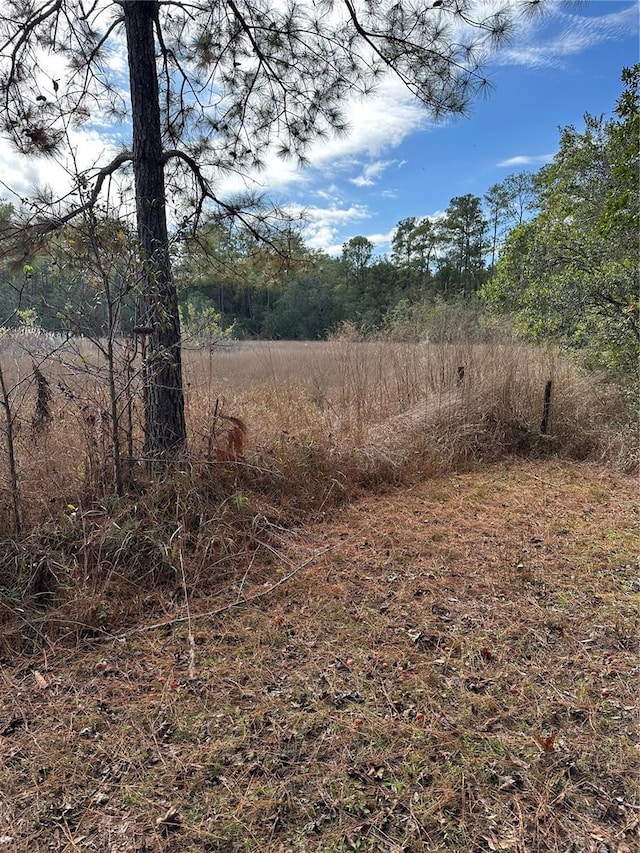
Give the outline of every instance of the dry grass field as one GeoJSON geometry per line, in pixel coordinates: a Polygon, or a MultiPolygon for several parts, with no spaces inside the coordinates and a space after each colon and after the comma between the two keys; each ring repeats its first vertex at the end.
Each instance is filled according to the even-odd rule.
{"type": "MultiPolygon", "coordinates": [[[[581,375],[559,355],[514,343],[437,345],[357,341],[345,335],[329,342],[236,342],[184,350],[190,466],[206,464],[224,426],[219,414],[243,419],[248,429],[245,460],[291,479],[287,465],[301,462],[333,470],[335,481],[393,478],[430,465],[439,469],[513,454],[602,459],[626,465],[634,452],[634,441],[620,431],[625,405],[618,395],[581,375]],[[553,381],[551,417],[547,436],[540,435],[545,383],[553,381]],[[458,382],[459,369],[464,368],[464,381],[458,382]]],[[[47,338],[5,335],[0,341],[0,356],[11,409],[22,509],[27,524],[58,516],[67,506],[110,496],[112,485],[109,406],[104,358],[89,341],[65,344],[47,338]],[[50,390],[49,417],[44,429],[34,432],[37,388],[33,366],[39,364],[50,390]]],[[[133,458],[141,455],[140,400],[126,392],[138,390],[140,363],[124,346],[115,352],[122,453],[126,453],[127,401],[131,400],[133,458]]],[[[0,497],[7,493],[6,414],[0,406],[0,497]]]]}
{"type": "Polygon", "coordinates": [[[42,341],[0,342],[13,419],[22,531],[12,530],[5,442],[0,449],[0,490],[5,502],[0,527],[0,851],[135,853],[363,851],[386,853],[513,851],[519,853],[632,853],[640,847],[639,613],[638,516],[633,437],[625,426],[622,401],[556,356],[517,345],[436,346],[362,342],[344,337],[323,344],[242,343],[185,353],[190,452],[163,482],[153,483],[136,469],[122,498],[112,493],[100,361],[90,347],[40,364],[52,391],[49,423],[43,431],[33,430],[35,386],[30,378],[42,341]],[[225,443],[222,414],[243,419],[249,432],[240,459],[221,459],[214,451],[225,443]],[[540,433],[545,383],[553,387],[548,431],[540,433]]]}

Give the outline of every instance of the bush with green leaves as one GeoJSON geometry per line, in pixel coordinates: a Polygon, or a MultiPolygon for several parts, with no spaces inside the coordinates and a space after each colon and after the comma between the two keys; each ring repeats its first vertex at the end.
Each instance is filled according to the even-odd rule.
{"type": "Polygon", "coordinates": [[[534,219],[517,227],[509,236],[495,276],[483,287],[482,294],[493,311],[515,313],[519,330],[531,340],[556,340],[571,349],[589,369],[603,369],[609,379],[629,388],[636,388],[640,341],[640,307],[638,291],[639,239],[639,179],[640,115],[639,100],[640,64],[623,72],[622,78],[627,87],[617,104],[616,117],[608,121],[587,114],[582,132],[571,126],[562,129],[559,150],[552,162],[536,175],[540,211],[534,219]]]}

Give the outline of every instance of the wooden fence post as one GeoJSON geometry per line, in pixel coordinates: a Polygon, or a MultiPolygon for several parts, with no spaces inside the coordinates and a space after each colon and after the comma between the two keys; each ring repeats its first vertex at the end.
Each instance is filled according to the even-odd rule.
{"type": "Polygon", "coordinates": [[[549,420],[550,416],[551,396],[552,392],[552,380],[548,380],[545,386],[542,418],[540,428],[540,432],[544,435],[546,435],[548,431],[549,420]]]}

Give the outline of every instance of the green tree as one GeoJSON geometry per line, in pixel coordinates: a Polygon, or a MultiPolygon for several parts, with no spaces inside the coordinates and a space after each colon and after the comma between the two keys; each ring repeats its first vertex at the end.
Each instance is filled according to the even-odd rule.
{"type": "Polygon", "coordinates": [[[495,278],[482,291],[493,310],[514,311],[524,332],[533,339],[557,339],[580,351],[591,366],[608,369],[622,381],[636,380],[640,337],[637,272],[640,258],[637,222],[639,179],[637,168],[628,168],[629,161],[638,163],[638,103],[638,73],[625,73],[627,87],[618,110],[618,120],[607,121],[587,114],[582,132],[572,126],[562,129],[559,150],[553,161],[535,176],[541,211],[534,219],[517,227],[509,238],[495,278]]]}
{"type": "Polygon", "coordinates": [[[362,236],[357,236],[344,243],[342,249],[342,261],[349,277],[361,291],[365,291],[367,272],[373,255],[374,247],[373,242],[362,236]]]}
{"type": "MultiPolygon", "coordinates": [[[[307,143],[326,132],[346,129],[340,105],[351,91],[367,92],[383,73],[394,72],[433,115],[459,114],[486,83],[479,60],[513,29],[512,5],[475,17],[479,8],[469,0],[423,5],[384,0],[376,3],[341,2],[270,4],[263,0],[229,0],[225,4],[199,0],[115,0],[85,4],[80,0],[4,0],[0,14],[0,90],[3,131],[27,154],[55,155],[69,122],[88,118],[96,103],[103,103],[123,120],[128,112],[114,65],[106,62],[108,51],[120,45],[125,34],[131,102],[131,146],[96,171],[81,175],[82,203],[56,216],[52,229],[95,203],[107,178],[128,163],[133,169],[139,243],[145,283],[142,302],[148,343],[145,409],[147,454],[157,464],[186,443],[177,292],[172,273],[166,210],[168,197],[185,213],[200,214],[207,203],[241,220],[257,234],[264,232],[262,217],[250,219],[247,208],[223,202],[215,193],[215,179],[225,170],[241,171],[260,165],[264,146],[277,139],[281,154],[303,158],[307,143]],[[65,79],[52,79],[49,59],[54,54],[67,60],[65,79]]],[[[529,10],[542,5],[541,0],[527,0],[529,10]]]]}
{"type": "Polygon", "coordinates": [[[412,236],[416,226],[417,219],[413,216],[402,219],[397,225],[391,242],[392,252],[392,260],[398,270],[399,284],[401,289],[406,290],[410,288],[413,282],[413,264],[414,256],[412,236]]]}
{"type": "Polygon", "coordinates": [[[638,193],[638,177],[640,173],[640,111],[638,107],[638,94],[640,87],[640,62],[631,68],[623,68],[622,81],[626,87],[617,103],[616,111],[619,121],[610,126],[609,133],[612,145],[615,146],[615,155],[612,159],[611,174],[611,181],[601,222],[602,233],[609,235],[622,229],[627,233],[639,235],[640,231],[640,193],[638,193]]]}
{"type": "Polygon", "coordinates": [[[269,337],[310,340],[323,338],[345,318],[339,291],[334,285],[340,274],[338,261],[323,255],[317,255],[307,269],[300,269],[287,276],[282,292],[273,308],[265,318],[266,327],[265,331],[269,337]]]}
{"type": "Polygon", "coordinates": [[[511,220],[516,226],[523,224],[529,214],[538,208],[538,196],[534,174],[528,170],[506,176],[503,185],[508,197],[508,213],[511,220]]]}
{"type": "Polygon", "coordinates": [[[497,257],[498,248],[510,215],[510,195],[507,187],[502,183],[497,183],[492,186],[485,195],[484,200],[488,209],[489,217],[489,225],[491,237],[491,258],[490,269],[493,271],[497,257]]]}
{"type": "Polygon", "coordinates": [[[432,279],[432,271],[431,266],[435,256],[439,243],[439,237],[437,229],[428,217],[424,217],[419,220],[413,233],[413,242],[414,264],[418,278],[418,285],[422,288],[432,279]]]}
{"type": "Polygon", "coordinates": [[[342,296],[348,319],[361,322],[369,306],[370,298],[369,289],[371,268],[370,267],[374,249],[373,243],[364,236],[355,236],[343,244],[341,257],[343,272],[342,296]]]}
{"type": "MultiPolygon", "coordinates": [[[[6,325],[12,318],[16,309],[16,294],[14,286],[14,272],[12,268],[15,261],[10,250],[5,248],[0,265],[0,326],[6,325]]],[[[15,226],[13,222],[14,209],[12,205],[0,199],[0,245],[7,248],[12,243],[15,226]]]]}
{"type": "Polygon", "coordinates": [[[525,171],[516,174],[508,175],[503,181],[492,186],[484,196],[484,200],[488,210],[491,235],[491,271],[495,268],[499,247],[509,226],[512,228],[523,224],[529,214],[537,208],[537,195],[533,173],[525,171]]]}
{"type": "Polygon", "coordinates": [[[419,218],[409,217],[400,221],[396,227],[392,241],[392,260],[398,272],[398,283],[401,291],[415,291],[415,296],[431,277],[431,265],[439,239],[439,235],[428,217],[419,218]]]}
{"type": "Polygon", "coordinates": [[[365,309],[361,313],[361,318],[363,323],[367,328],[376,329],[380,327],[387,312],[397,298],[397,271],[394,265],[386,256],[375,258],[370,268],[367,297],[365,309]]]}
{"type": "Polygon", "coordinates": [[[240,269],[243,256],[243,250],[232,228],[213,219],[207,218],[200,227],[181,244],[175,258],[174,267],[181,308],[187,303],[205,308],[212,308],[223,317],[229,315],[232,319],[236,311],[236,286],[241,277],[240,269]]]}
{"type": "Polygon", "coordinates": [[[488,224],[483,215],[480,198],[470,194],[452,199],[445,213],[445,217],[439,224],[443,250],[441,269],[441,276],[445,285],[445,292],[451,295],[458,293],[469,295],[479,289],[485,278],[485,255],[487,248],[487,238],[488,224]]]}

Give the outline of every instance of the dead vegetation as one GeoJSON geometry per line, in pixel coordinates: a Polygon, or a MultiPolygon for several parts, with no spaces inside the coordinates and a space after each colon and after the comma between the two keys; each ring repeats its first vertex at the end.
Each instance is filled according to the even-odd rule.
{"type": "MultiPolygon", "coordinates": [[[[191,451],[162,482],[151,482],[135,458],[143,439],[139,436],[137,400],[121,404],[123,446],[117,455],[128,463],[122,494],[114,494],[112,435],[99,354],[81,343],[35,360],[35,342],[21,360],[11,340],[9,422],[5,413],[5,446],[11,430],[15,478],[5,448],[0,451],[0,536],[5,531],[0,564],[0,623],[21,649],[37,648],[50,633],[90,635],[139,619],[151,591],[180,588],[184,576],[192,588],[214,588],[254,561],[263,548],[276,547],[279,530],[323,516],[362,494],[509,457],[607,460],[612,466],[632,466],[635,457],[632,431],[626,427],[624,405],[614,392],[579,374],[558,356],[519,345],[423,345],[355,341],[344,338],[321,344],[237,344],[187,353],[186,369],[191,451]],[[549,430],[541,431],[544,388],[553,385],[549,430]],[[34,630],[22,630],[23,618],[34,630]]],[[[124,345],[126,376],[136,370],[124,345]]]]}
{"type": "Polygon", "coordinates": [[[104,390],[96,353],[35,362],[12,353],[6,371],[19,493],[8,488],[3,444],[0,561],[0,850],[117,853],[187,851],[477,851],[629,853],[637,848],[640,807],[632,780],[639,770],[637,682],[639,578],[637,556],[633,437],[620,399],[555,356],[515,345],[437,346],[337,340],[326,344],[247,344],[187,355],[190,451],[160,483],[134,464],[122,495],[114,494],[104,390]],[[553,382],[549,430],[541,430],[544,388],[553,382]],[[22,531],[12,529],[11,500],[18,497],[22,531]]]}
{"type": "MultiPolygon", "coordinates": [[[[464,474],[451,474],[358,501],[343,509],[339,518],[286,531],[241,563],[245,569],[214,589],[176,585],[173,597],[149,586],[145,615],[132,628],[79,637],[72,647],[54,635],[29,657],[5,647],[2,660],[0,850],[140,853],[144,851],[478,851],[632,853],[639,844],[638,611],[637,518],[634,480],[590,464],[540,461],[499,465],[464,474]]],[[[181,545],[175,562],[190,559],[181,545]]]]}

